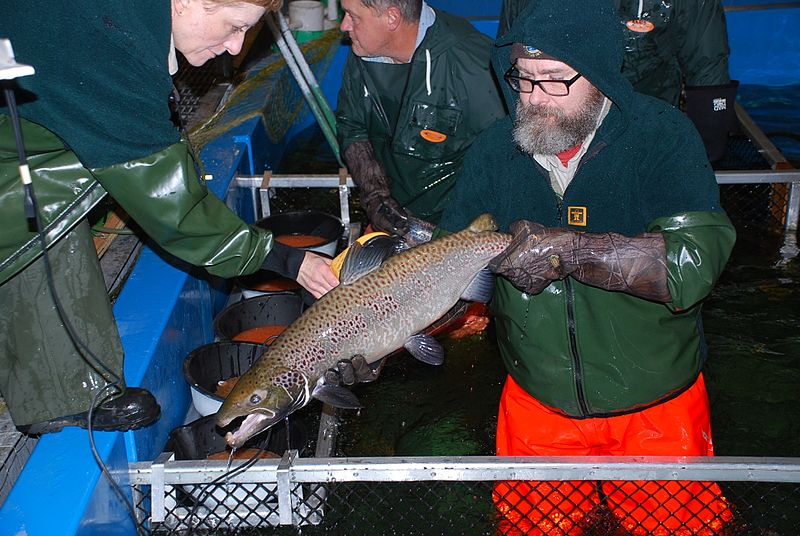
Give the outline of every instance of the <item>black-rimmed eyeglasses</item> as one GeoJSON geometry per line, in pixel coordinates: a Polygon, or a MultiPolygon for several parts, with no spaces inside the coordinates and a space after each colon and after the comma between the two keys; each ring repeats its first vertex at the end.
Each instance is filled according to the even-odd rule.
{"type": "Polygon", "coordinates": [[[514,91],[521,93],[532,93],[534,89],[537,85],[547,94],[551,96],[565,96],[569,95],[570,86],[576,82],[582,75],[578,73],[572,78],[568,80],[537,80],[521,77],[515,66],[511,66],[504,75],[504,79],[514,91]]]}

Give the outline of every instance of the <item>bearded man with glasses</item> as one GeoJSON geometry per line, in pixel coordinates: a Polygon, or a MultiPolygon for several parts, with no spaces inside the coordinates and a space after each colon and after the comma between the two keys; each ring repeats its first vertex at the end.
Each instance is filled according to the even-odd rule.
{"type": "MultiPolygon", "coordinates": [[[[508,374],[500,402],[496,443],[496,454],[514,456],[713,456],[708,396],[701,371],[707,354],[700,321],[700,307],[722,271],[735,241],[735,230],[720,205],[718,188],[700,137],[683,113],[661,100],[635,92],[621,72],[624,44],[614,7],[609,0],[538,0],[520,14],[510,31],[496,41],[491,62],[497,76],[505,80],[504,95],[511,114],[483,131],[468,151],[441,228],[450,232],[463,228],[477,215],[488,211],[514,237],[508,249],[490,263],[498,276],[493,303],[497,340],[508,374]]],[[[714,482],[584,482],[498,482],[494,495],[503,533],[566,534],[592,533],[601,517],[622,534],[711,534],[724,530],[733,516],[729,502],[714,482]]]]}

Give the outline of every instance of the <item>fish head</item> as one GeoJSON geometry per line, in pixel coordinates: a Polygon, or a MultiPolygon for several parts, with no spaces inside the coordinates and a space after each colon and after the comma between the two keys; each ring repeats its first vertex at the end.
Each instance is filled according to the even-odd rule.
{"type": "Polygon", "coordinates": [[[271,367],[268,373],[255,367],[240,378],[231,392],[226,398],[215,416],[218,427],[224,428],[240,417],[245,417],[237,430],[227,433],[225,438],[228,445],[233,448],[239,448],[252,437],[278,423],[291,413],[307,404],[310,399],[309,379],[303,371],[282,367],[271,367]]]}

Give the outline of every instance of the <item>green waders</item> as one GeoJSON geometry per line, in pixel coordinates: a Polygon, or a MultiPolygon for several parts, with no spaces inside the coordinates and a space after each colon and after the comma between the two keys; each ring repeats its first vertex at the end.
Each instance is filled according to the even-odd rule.
{"type": "MultiPolygon", "coordinates": [[[[0,391],[7,404],[15,425],[21,426],[88,411],[95,393],[113,379],[104,377],[103,369],[87,365],[61,320],[48,286],[44,260],[41,255],[37,260],[0,286],[0,371],[0,391]]],[[[110,371],[122,379],[123,355],[121,343],[87,222],[84,220],[49,249],[53,277],[58,299],[79,338],[110,371]]]]}

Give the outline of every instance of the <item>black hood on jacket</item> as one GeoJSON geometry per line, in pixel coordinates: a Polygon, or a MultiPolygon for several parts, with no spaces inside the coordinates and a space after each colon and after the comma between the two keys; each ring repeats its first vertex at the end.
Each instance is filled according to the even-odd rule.
{"type": "Polygon", "coordinates": [[[518,94],[509,88],[503,79],[503,75],[511,65],[510,55],[512,46],[515,42],[534,47],[574,68],[624,112],[625,104],[631,97],[633,88],[621,72],[624,52],[623,32],[614,7],[609,0],[532,0],[515,20],[510,30],[496,41],[492,54],[492,64],[501,83],[511,117],[515,115],[518,94]]]}

